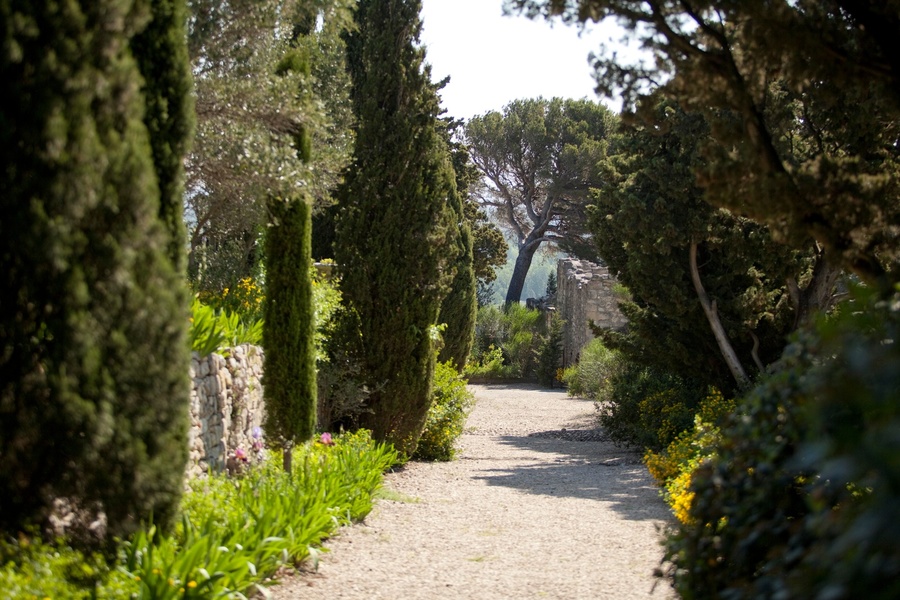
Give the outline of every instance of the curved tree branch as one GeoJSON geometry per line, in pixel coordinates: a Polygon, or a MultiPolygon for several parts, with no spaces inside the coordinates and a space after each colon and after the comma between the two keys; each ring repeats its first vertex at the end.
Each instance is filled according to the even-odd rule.
{"type": "Polygon", "coordinates": [[[724,359],[736,381],[742,387],[747,387],[751,382],[730,341],[718,315],[715,301],[710,300],[703,286],[697,264],[697,242],[692,242],[690,248],[690,269],[692,280],[700,302],[724,359]]]}

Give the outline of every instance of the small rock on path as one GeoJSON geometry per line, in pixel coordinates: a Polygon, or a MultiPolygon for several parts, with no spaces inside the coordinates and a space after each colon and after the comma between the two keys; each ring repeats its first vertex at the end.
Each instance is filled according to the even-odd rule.
{"type": "Polygon", "coordinates": [[[525,599],[616,600],[674,597],[666,582],[653,578],[662,556],[661,529],[671,518],[638,454],[615,446],[596,428],[593,402],[568,398],[564,392],[520,385],[470,385],[477,401],[460,442],[459,459],[448,463],[413,463],[386,477],[387,499],[381,499],[364,523],[345,528],[325,545],[330,551],[322,555],[316,572],[287,577],[270,591],[277,600],[316,598],[355,600],[525,599]]]}

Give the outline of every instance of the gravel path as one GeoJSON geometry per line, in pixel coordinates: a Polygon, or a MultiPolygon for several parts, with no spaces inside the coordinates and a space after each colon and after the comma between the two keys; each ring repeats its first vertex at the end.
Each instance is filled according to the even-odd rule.
{"type": "Polygon", "coordinates": [[[477,402],[460,442],[461,456],[451,463],[413,463],[386,478],[387,499],[380,500],[364,523],[346,528],[326,545],[330,551],[322,555],[316,572],[289,577],[271,590],[277,600],[312,598],[357,600],[514,599],[629,599],[674,597],[664,581],[654,586],[653,572],[662,557],[659,529],[670,516],[638,454],[614,446],[594,427],[592,402],[567,398],[564,392],[517,384],[513,385],[470,385],[477,402]]]}

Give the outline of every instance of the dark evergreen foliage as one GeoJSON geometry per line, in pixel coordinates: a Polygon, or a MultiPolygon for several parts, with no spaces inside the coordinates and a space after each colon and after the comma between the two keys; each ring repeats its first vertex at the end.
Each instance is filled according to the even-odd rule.
{"type": "Polygon", "coordinates": [[[179,272],[186,268],[184,247],[186,242],[186,231],[183,219],[184,160],[194,128],[194,105],[188,51],[184,0],[154,0],[151,4],[152,17],[148,26],[132,39],[131,46],[144,80],[142,90],[145,101],[144,122],[150,134],[151,146],[160,192],[160,218],[170,235],[169,254],[179,272]]]}
{"type": "MultiPolygon", "coordinates": [[[[0,79],[5,83],[0,103],[0,260],[4,266],[0,283],[0,527],[10,532],[44,518],[54,498],[63,496],[88,509],[100,507],[107,515],[109,535],[126,535],[143,518],[167,526],[178,505],[187,455],[188,394],[185,291],[180,257],[171,260],[173,234],[160,221],[160,193],[144,112],[140,73],[128,42],[147,25],[160,35],[169,35],[166,25],[157,28],[151,3],[111,0],[56,3],[3,0],[0,4],[0,79]]],[[[185,129],[167,139],[173,148],[184,148],[185,129]]],[[[172,131],[158,113],[159,131],[172,131]]],[[[171,69],[183,74],[183,66],[172,62],[171,69]]],[[[177,168],[168,171],[178,180],[177,168]]]]}
{"type": "Polygon", "coordinates": [[[311,207],[301,199],[286,201],[273,199],[268,202],[271,222],[266,239],[267,292],[264,305],[263,346],[266,352],[264,397],[266,408],[264,428],[267,438],[288,449],[296,442],[302,442],[311,438],[315,429],[317,396],[316,392],[314,326],[310,272],[310,241],[311,207]]]}
{"type": "Polygon", "coordinates": [[[401,453],[411,456],[423,428],[431,399],[435,356],[434,343],[440,305],[446,294],[456,249],[452,243],[456,228],[449,202],[456,192],[453,169],[445,146],[435,125],[440,106],[428,69],[423,64],[424,50],[418,46],[420,1],[414,0],[362,0],[356,10],[358,29],[348,38],[348,63],[353,80],[353,98],[358,127],[354,161],[340,195],[341,210],[337,230],[336,262],[340,265],[345,302],[359,317],[361,341],[356,351],[361,360],[372,393],[368,401],[371,412],[363,414],[361,425],[372,430],[376,439],[392,442],[401,453]]]}
{"type": "MultiPolygon", "coordinates": [[[[312,216],[310,203],[304,195],[291,198],[270,197],[267,202],[270,222],[267,230],[265,259],[267,291],[264,304],[263,346],[266,352],[264,397],[266,408],[264,427],[267,438],[283,447],[284,471],[291,472],[291,449],[295,443],[309,441],[315,430],[317,401],[315,331],[310,273],[312,216]]],[[[300,49],[291,47],[276,67],[278,74],[301,73],[308,79],[311,72],[308,56],[300,49]]],[[[310,162],[312,141],[308,129],[299,124],[293,134],[295,151],[302,161],[310,162]]]]}
{"type": "Polygon", "coordinates": [[[622,304],[630,323],[627,333],[602,332],[604,339],[612,347],[623,351],[634,363],[691,378],[697,378],[726,391],[737,385],[721,355],[690,278],[689,247],[693,241],[700,246],[701,277],[708,293],[717,303],[717,313],[748,372],[758,373],[753,356],[754,338],[760,342],[755,353],[764,366],[777,359],[796,323],[797,307],[792,304],[786,280],[809,280],[813,253],[802,254],[772,240],[767,228],[707,204],[691,169],[703,160],[698,149],[710,134],[704,118],[686,114],[670,103],[658,106],[659,127],[626,127],[617,143],[617,150],[606,164],[608,186],[597,194],[590,212],[590,226],[599,254],[630,293],[630,300],[622,304]]]}
{"type": "Polygon", "coordinates": [[[464,217],[463,207],[457,194],[450,199],[450,206],[457,220],[455,225],[457,229],[455,243],[458,257],[454,264],[454,277],[447,295],[441,304],[439,321],[447,325],[442,334],[443,344],[438,357],[439,362],[450,362],[458,371],[462,371],[473,346],[477,308],[476,283],[473,266],[472,233],[464,217]]]}
{"type": "Polygon", "coordinates": [[[557,14],[572,22],[614,18],[657,57],[655,61],[629,62],[609,52],[594,58],[599,89],[608,95],[624,95],[626,108],[653,111],[660,97],[674,98],[685,110],[705,115],[714,132],[704,150],[706,162],[697,169],[712,205],[725,206],[768,225],[778,239],[804,248],[811,237],[825,248],[832,261],[870,282],[886,284],[897,280],[899,258],[896,232],[900,224],[900,147],[896,142],[900,128],[900,74],[896,41],[900,32],[900,0],[803,0],[773,3],[765,0],[662,0],[653,3],[628,0],[507,0],[507,4],[533,14],[557,14]]]}

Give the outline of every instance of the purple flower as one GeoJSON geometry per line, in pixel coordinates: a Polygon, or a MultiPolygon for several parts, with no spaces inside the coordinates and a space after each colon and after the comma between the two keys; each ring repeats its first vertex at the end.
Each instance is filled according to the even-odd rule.
{"type": "Polygon", "coordinates": [[[252,432],[252,436],[255,440],[259,440],[262,436],[262,432],[261,428],[258,426],[253,428],[252,432]]]}
{"type": "Polygon", "coordinates": [[[242,462],[248,462],[248,458],[245,452],[242,447],[237,447],[234,451],[234,458],[242,462]]]}
{"type": "Polygon", "coordinates": [[[320,443],[324,444],[325,445],[334,445],[334,442],[330,433],[326,432],[320,435],[320,443]]]}

